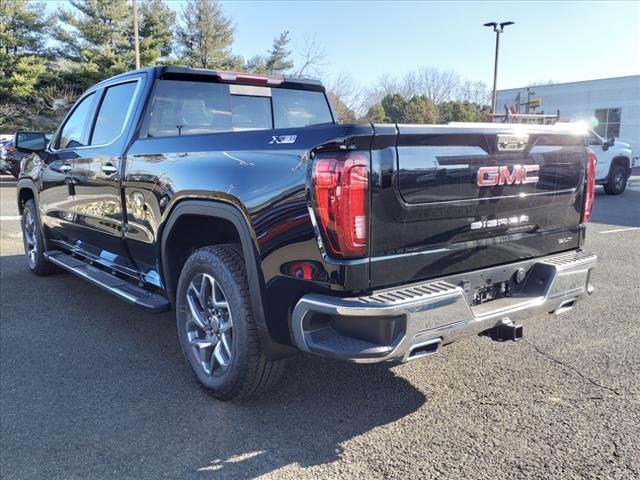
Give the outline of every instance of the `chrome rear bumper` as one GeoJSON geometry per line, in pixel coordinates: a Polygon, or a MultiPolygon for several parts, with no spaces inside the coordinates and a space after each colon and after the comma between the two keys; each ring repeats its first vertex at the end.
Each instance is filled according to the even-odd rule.
{"type": "Polygon", "coordinates": [[[574,251],[525,262],[498,267],[509,275],[526,266],[526,276],[513,291],[512,295],[473,306],[469,302],[462,287],[451,282],[460,280],[460,274],[423,283],[378,291],[366,296],[346,298],[315,294],[306,295],[300,299],[293,311],[291,328],[296,346],[304,351],[354,362],[366,363],[388,361],[405,361],[435,353],[444,345],[464,337],[475,335],[503,324],[540,313],[559,313],[571,309],[576,301],[592,292],[589,282],[591,269],[595,266],[597,256],[584,251],[574,251]]]}

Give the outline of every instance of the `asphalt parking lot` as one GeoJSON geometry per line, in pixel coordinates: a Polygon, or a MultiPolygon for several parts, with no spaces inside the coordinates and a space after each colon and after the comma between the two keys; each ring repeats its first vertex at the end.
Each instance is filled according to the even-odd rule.
{"type": "Polygon", "coordinates": [[[596,293],[562,316],[539,316],[526,321],[524,342],[496,344],[483,336],[455,343],[430,359],[393,367],[348,365],[309,356],[294,357],[283,382],[265,398],[239,403],[219,403],[199,388],[180,352],[172,313],[156,316],[141,312],[67,273],[44,278],[31,275],[24,260],[12,177],[2,176],[0,184],[0,475],[2,479],[203,478],[384,478],[640,478],[640,175],[621,197],[609,197],[598,187],[593,223],[589,227],[587,248],[599,255],[599,264],[592,278],[596,293]]]}

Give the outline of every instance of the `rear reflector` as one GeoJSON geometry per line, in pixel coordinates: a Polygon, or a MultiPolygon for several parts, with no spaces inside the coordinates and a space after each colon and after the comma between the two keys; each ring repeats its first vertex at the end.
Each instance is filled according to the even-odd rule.
{"type": "Polygon", "coordinates": [[[587,222],[591,220],[592,212],[595,196],[596,157],[595,153],[589,149],[586,177],[584,202],[581,222],[587,222]]]}
{"type": "Polygon", "coordinates": [[[368,228],[368,205],[369,159],[367,154],[359,152],[340,154],[318,154],[314,160],[312,184],[313,202],[319,225],[329,254],[344,258],[351,258],[365,256],[367,252],[368,228]]]}
{"type": "Polygon", "coordinates": [[[306,280],[310,280],[313,279],[315,272],[315,268],[313,264],[309,262],[297,262],[292,264],[289,268],[289,274],[293,277],[306,280]]]}

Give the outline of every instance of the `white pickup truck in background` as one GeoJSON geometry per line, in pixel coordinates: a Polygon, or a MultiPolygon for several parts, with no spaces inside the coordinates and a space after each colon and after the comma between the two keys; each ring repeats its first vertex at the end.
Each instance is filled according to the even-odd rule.
{"type": "Polygon", "coordinates": [[[610,195],[617,195],[622,193],[625,189],[627,185],[627,181],[631,173],[633,154],[629,144],[614,139],[613,137],[608,140],[603,139],[594,130],[589,130],[589,146],[594,152],[597,158],[596,169],[596,183],[603,185],[606,193],[610,195]]]}

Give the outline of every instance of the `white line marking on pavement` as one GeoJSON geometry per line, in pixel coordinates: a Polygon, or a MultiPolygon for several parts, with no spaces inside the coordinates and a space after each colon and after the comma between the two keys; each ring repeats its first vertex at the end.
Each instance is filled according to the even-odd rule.
{"type": "Polygon", "coordinates": [[[622,228],[609,230],[599,232],[599,233],[604,234],[621,232],[625,231],[640,230],[640,227],[630,227],[626,228],[622,228]]]}
{"type": "Polygon", "coordinates": [[[0,221],[11,221],[20,220],[21,218],[21,216],[17,215],[13,216],[0,216],[0,221]]]}

